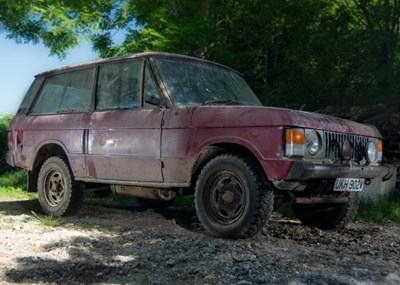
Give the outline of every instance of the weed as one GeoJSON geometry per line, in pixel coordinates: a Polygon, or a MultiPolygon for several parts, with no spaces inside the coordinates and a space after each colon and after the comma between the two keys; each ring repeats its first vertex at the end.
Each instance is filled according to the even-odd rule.
{"type": "Polygon", "coordinates": [[[62,217],[44,216],[39,216],[34,212],[32,211],[33,216],[39,221],[41,225],[49,227],[59,227],[65,225],[66,223],[65,219],[61,218],[62,217]]]}
{"type": "Polygon", "coordinates": [[[400,223],[400,191],[396,191],[386,196],[384,196],[373,199],[362,199],[359,206],[357,218],[360,221],[370,222],[383,223],[389,221],[393,222],[400,223]]]}
{"type": "Polygon", "coordinates": [[[292,205],[288,202],[284,203],[282,205],[276,212],[282,215],[283,217],[291,219],[296,219],[296,216],[293,210],[292,205]]]}
{"type": "Polygon", "coordinates": [[[30,193],[26,192],[26,172],[22,170],[19,170],[14,172],[9,172],[0,176],[0,197],[11,197],[21,199],[32,199],[36,197],[36,193],[30,193]]]}

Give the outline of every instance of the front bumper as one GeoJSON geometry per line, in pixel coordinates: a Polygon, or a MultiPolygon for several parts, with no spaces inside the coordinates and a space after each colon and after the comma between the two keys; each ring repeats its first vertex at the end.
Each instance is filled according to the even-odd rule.
{"type": "Polygon", "coordinates": [[[356,178],[360,178],[373,179],[380,178],[384,181],[390,179],[394,173],[395,169],[393,165],[365,166],[359,166],[339,165],[324,165],[316,164],[309,162],[298,161],[294,162],[285,180],[286,181],[303,181],[313,179],[356,178]]]}
{"type": "Polygon", "coordinates": [[[15,160],[12,152],[8,151],[5,155],[5,157],[7,164],[8,164],[13,167],[15,167],[15,160]]]}

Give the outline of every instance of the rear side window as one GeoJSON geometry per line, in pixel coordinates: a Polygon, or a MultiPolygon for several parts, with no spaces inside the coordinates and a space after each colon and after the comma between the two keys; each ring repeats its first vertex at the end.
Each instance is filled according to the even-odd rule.
{"type": "Polygon", "coordinates": [[[121,62],[109,63],[100,66],[98,80],[96,104],[96,109],[99,110],[127,109],[140,107],[140,84],[142,60],[130,60],[121,62]]]}
{"type": "Polygon", "coordinates": [[[21,103],[17,113],[17,115],[26,115],[28,112],[30,107],[44,80],[45,79],[41,77],[37,77],[39,78],[36,78],[30,87],[21,103]]]}
{"type": "Polygon", "coordinates": [[[32,114],[47,114],[75,112],[79,112],[89,110],[91,107],[91,102],[94,74],[94,69],[92,68],[55,75],[48,77],[41,91],[38,99],[32,111],[32,114]]]}

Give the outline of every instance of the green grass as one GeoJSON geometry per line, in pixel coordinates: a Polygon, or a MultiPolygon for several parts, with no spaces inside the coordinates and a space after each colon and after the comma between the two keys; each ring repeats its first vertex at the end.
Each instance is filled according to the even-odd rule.
{"type": "Polygon", "coordinates": [[[173,207],[181,208],[186,209],[194,209],[195,207],[194,197],[193,195],[190,195],[186,196],[178,196],[174,202],[173,207]]]}
{"type": "Polygon", "coordinates": [[[0,231],[4,231],[13,229],[13,226],[11,225],[0,225],[0,231]]]}
{"type": "Polygon", "coordinates": [[[36,193],[28,193],[26,190],[26,182],[27,184],[26,172],[22,170],[18,170],[18,171],[6,173],[0,176],[0,197],[11,197],[21,199],[32,199],[36,197],[36,193]]]}
{"type": "Polygon", "coordinates": [[[276,212],[283,216],[283,217],[291,219],[296,219],[296,216],[292,208],[292,206],[289,202],[285,202],[276,212]]]}
{"type": "Polygon", "coordinates": [[[36,213],[32,211],[33,216],[39,221],[41,225],[49,227],[59,227],[64,225],[68,222],[63,218],[59,217],[47,216],[40,216],[36,214],[36,213]]]}
{"type": "Polygon", "coordinates": [[[384,196],[373,199],[362,199],[360,203],[357,216],[357,220],[367,222],[381,223],[390,222],[400,223],[400,191],[398,190],[386,196],[384,196]]]}

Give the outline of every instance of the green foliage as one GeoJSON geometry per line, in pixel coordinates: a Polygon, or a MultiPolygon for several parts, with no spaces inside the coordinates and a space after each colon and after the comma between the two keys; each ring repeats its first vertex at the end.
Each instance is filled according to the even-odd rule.
{"type": "Polygon", "coordinates": [[[13,117],[13,115],[7,115],[3,116],[0,116],[0,175],[8,171],[10,171],[13,169],[6,163],[5,158],[5,154],[8,149],[8,128],[11,121],[13,117]]]}
{"type": "Polygon", "coordinates": [[[103,18],[112,13],[114,5],[119,5],[120,1],[116,0],[83,0],[71,1],[49,0],[17,0],[13,1],[5,0],[0,0],[0,29],[6,32],[8,37],[14,39],[18,42],[30,42],[35,44],[42,41],[44,45],[50,49],[50,54],[64,57],[69,49],[77,46],[81,39],[87,38],[96,31],[100,30],[99,24],[103,18]]]}
{"type": "Polygon", "coordinates": [[[166,51],[192,55],[223,63],[242,72],[265,104],[270,105],[297,108],[305,104],[310,111],[329,105],[373,104],[377,103],[398,104],[400,65],[399,36],[400,32],[400,5],[398,0],[338,0],[303,0],[291,1],[271,0],[267,1],[255,0],[244,1],[234,0],[182,0],[178,1],[152,0],[84,0],[73,1],[45,0],[18,0],[14,1],[0,0],[0,30],[19,42],[43,42],[50,50],[50,54],[64,56],[68,49],[77,45],[81,39],[91,39],[94,49],[102,58],[144,51],[166,51]],[[125,40],[117,45],[114,41],[114,35],[119,31],[124,31],[125,40]]]}
{"type": "Polygon", "coordinates": [[[399,4],[397,0],[380,1],[350,0],[334,1],[330,0],[268,1],[252,0],[248,1],[226,0],[218,1],[194,0],[171,1],[157,0],[153,1],[137,0],[128,2],[119,9],[122,16],[116,20],[108,17],[102,26],[109,27],[94,37],[94,47],[101,56],[111,56],[143,51],[156,50],[182,53],[210,59],[229,65],[242,72],[265,104],[295,108],[305,105],[311,110],[329,105],[350,104],[397,103],[400,84],[393,79],[400,74],[400,63],[398,39],[399,31],[399,4]],[[120,45],[114,45],[111,30],[121,28],[126,30],[126,40],[120,45]]]}
{"type": "Polygon", "coordinates": [[[22,170],[13,172],[9,172],[0,176],[0,196],[6,197],[10,197],[26,199],[30,199],[36,197],[36,193],[30,193],[26,192],[26,172],[22,170]]]}
{"type": "Polygon", "coordinates": [[[386,197],[380,197],[373,199],[362,199],[359,207],[358,212],[357,219],[361,221],[382,223],[390,221],[400,223],[400,192],[398,191],[393,193],[386,197]]]}

